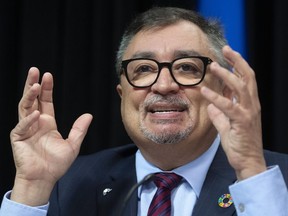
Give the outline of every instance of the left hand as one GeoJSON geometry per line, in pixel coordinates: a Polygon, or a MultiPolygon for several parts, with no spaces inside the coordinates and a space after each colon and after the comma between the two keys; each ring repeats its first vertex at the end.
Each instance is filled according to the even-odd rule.
{"type": "Polygon", "coordinates": [[[210,118],[220,135],[223,148],[228,158],[230,164],[235,169],[238,180],[243,180],[266,170],[266,165],[263,153],[261,117],[261,109],[258,94],[255,73],[248,64],[241,56],[240,54],[233,50],[228,46],[223,47],[223,54],[226,60],[233,68],[233,73],[225,68],[221,67],[218,63],[214,62],[210,65],[210,72],[223,81],[230,93],[229,97],[219,94],[204,86],[201,88],[201,92],[206,99],[211,103],[208,107],[208,113],[210,118]],[[231,100],[231,94],[235,100],[231,100]]]}

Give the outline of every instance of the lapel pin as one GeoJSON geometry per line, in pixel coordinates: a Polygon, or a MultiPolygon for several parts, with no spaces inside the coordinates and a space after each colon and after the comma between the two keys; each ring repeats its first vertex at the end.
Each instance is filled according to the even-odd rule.
{"type": "Polygon", "coordinates": [[[232,200],[231,194],[223,194],[218,200],[218,205],[223,208],[226,208],[230,207],[233,203],[233,198],[232,200]]]}
{"type": "Polygon", "coordinates": [[[107,188],[103,190],[103,194],[104,196],[108,194],[106,193],[108,193],[113,190],[111,188],[107,188]]]}

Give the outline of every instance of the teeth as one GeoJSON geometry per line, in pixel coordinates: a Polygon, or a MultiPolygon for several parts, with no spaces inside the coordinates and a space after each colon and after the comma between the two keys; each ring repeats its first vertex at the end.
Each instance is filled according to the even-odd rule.
{"type": "Polygon", "coordinates": [[[156,111],[152,111],[152,113],[163,113],[176,112],[181,112],[181,110],[154,110],[156,111]]]}

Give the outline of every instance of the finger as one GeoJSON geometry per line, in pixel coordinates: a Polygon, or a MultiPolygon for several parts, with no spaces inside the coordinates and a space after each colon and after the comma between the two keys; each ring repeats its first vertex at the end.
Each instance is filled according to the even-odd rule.
{"type": "Polygon", "coordinates": [[[38,103],[37,98],[40,92],[41,87],[40,86],[38,83],[34,83],[33,85],[25,90],[25,95],[24,93],[19,103],[18,108],[19,121],[32,113],[33,111],[38,110],[38,103]]]}
{"type": "Polygon", "coordinates": [[[209,117],[211,120],[213,124],[221,136],[226,131],[230,124],[229,125],[229,120],[225,114],[213,104],[209,104],[207,108],[208,113],[209,117]]]}
{"type": "Polygon", "coordinates": [[[28,72],[28,73],[25,83],[23,95],[36,83],[40,82],[39,81],[40,72],[38,68],[34,67],[31,67],[28,72]]]}
{"type": "Polygon", "coordinates": [[[91,114],[83,114],[75,121],[70,132],[68,136],[68,141],[71,145],[73,147],[74,151],[78,153],[79,150],[82,142],[83,141],[86,134],[93,118],[91,114]]]}
{"type": "Polygon", "coordinates": [[[241,106],[237,103],[235,103],[231,100],[227,98],[220,95],[207,87],[203,86],[202,88],[201,86],[201,92],[204,97],[212,104],[217,108],[227,117],[231,120],[239,119],[240,118],[241,120],[242,116],[238,114],[241,113],[242,113],[241,106]]]}
{"type": "Polygon", "coordinates": [[[16,141],[20,141],[25,139],[29,137],[30,135],[29,131],[30,131],[31,126],[39,119],[40,113],[40,112],[36,110],[29,115],[22,119],[11,132],[10,136],[12,143],[16,141]]]}
{"type": "Polygon", "coordinates": [[[241,55],[241,54],[235,51],[228,46],[223,47],[223,55],[233,68],[234,73],[239,77],[247,84],[250,94],[254,97],[258,97],[258,92],[256,80],[255,73],[253,70],[241,55]]]}
{"type": "Polygon", "coordinates": [[[30,114],[35,110],[38,109],[38,104],[36,99],[39,93],[39,85],[35,85],[39,83],[39,75],[40,73],[37,67],[31,67],[28,72],[27,78],[26,79],[22,97],[18,105],[19,120],[20,120],[30,114]]]}
{"type": "Polygon", "coordinates": [[[249,107],[253,101],[251,101],[251,96],[249,91],[247,87],[247,84],[225,68],[221,67],[218,63],[214,62],[210,65],[210,71],[225,83],[225,84],[231,91],[231,95],[235,97],[236,98],[238,103],[242,103],[240,104],[245,107],[249,107]]]}
{"type": "Polygon", "coordinates": [[[51,73],[46,72],[43,76],[42,78],[41,87],[41,91],[39,97],[39,109],[41,113],[47,114],[54,117],[55,115],[54,111],[53,98],[53,77],[51,73]]]}

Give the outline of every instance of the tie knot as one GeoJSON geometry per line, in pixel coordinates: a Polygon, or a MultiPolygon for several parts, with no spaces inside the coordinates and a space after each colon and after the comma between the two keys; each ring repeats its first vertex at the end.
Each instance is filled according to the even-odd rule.
{"type": "Polygon", "coordinates": [[[155,174],[154,181],[154,182],[158,188],[165,188],[170,190],[171,191],[179,184],[182,178],[182,177],[174,173],[164,172],[159,173],[155,174]]]}

